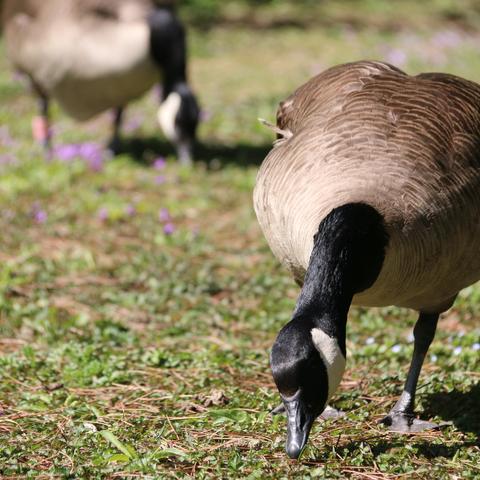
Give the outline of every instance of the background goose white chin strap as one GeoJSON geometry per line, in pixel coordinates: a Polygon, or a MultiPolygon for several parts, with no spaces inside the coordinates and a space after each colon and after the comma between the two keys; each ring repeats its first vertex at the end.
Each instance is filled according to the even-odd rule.
{"type": "Polygon", "coordinates": [[[168,140],[175,143],[178,139],[178,134],[175,125],[175,120],[180,109],[182,100],[180,95],[176,92],[171,92],[158,109],[157,117],[161,128],[168,140]]]}

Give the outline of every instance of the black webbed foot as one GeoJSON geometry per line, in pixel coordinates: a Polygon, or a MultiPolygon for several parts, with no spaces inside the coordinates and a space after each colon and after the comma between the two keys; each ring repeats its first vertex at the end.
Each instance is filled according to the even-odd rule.
{"type": "Polygon", "coordinates": [[[443,422],[439,424],[418,419],[412,414],[397,412],[391,412],[378,422],[387,426],[390,431],[400,433],[416,433],[428,430],[434,430],[451,425],[451,422],[443,422]]]}

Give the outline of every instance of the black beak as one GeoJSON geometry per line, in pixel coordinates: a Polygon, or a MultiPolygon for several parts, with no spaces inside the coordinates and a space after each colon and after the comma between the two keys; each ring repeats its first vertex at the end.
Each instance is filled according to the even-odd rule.
{"type": "Polygon", "coordinates": [[[289,457],[293,459],[298,459],[304,448],[307,442],[311,428],[315,419],[315,416],[309,407],[307,407],[301,398],[300,391],[298,391],[294,396],[289,398],[282,396],[287,415],[287,431],[286,452],[289,457]]]}

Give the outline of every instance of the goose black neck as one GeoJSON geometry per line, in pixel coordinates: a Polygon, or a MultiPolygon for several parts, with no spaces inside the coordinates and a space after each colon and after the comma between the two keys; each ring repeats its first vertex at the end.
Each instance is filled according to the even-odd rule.
{"type": "Polygon", "coordinates": [[[320,328],[329,335],[338,339],[340,348],[345,352],[345,342],[347,315],[353,296],[373,285],[379,274],[383,264],[388,238],[382,216],[371,206],[361,203],[354,203],[341,206],[331,211],[322,221],[314,238],[314,244],[301,293],[298,299],[293,318],[299,321],[310,323],[312,327],[320,328]]]}
{"type": "Polygon", "coordinates": [[[186,61],[187,54],[186,41],[186,37],[184,27],[172,9],[167,7],[159,7],[148,18],[150,30],[150,49],[151,55],[154,61],[163,72],[163,100],[174,90],[177,84],[187,84],[186,61]]]}

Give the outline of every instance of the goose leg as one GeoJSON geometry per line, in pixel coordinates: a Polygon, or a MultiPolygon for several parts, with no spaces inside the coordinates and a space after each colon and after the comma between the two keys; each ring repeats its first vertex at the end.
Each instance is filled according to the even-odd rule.
{"type": "Polygon", "coordinates": [[[108,144],[107,148],[111,151],[113,155],[118,155],[121,151],[121,143],[120,132],[124,110],[124,107],[118,107],[114,109],[113,128],[112,136],[108,144]]]}
{"type": "Polygon", "coordinates": [[[388,426],[390,430],[404,433],[419,432],[424,430],[438,428],[440,425],[416,419],[414,412],[415,395],[419,376],[426,354],[435,334],[439,314],[431,314],[421,312],[414,329],[414,351],[404,390],[401,396],[387,416],[383,418],[380,422],[388,426]]]}
{"type": "Polygon", "coordinates": [[[39,96],[38,104],[39,106],[39,115],[33,118],[32,123],[32,132],[33,138],[43,146],[47,154],[50,154],[51,150],[51,133],[49,119],[49,100],[47,96],[42,93],[37,89],[37,92],[39,96]]]}

